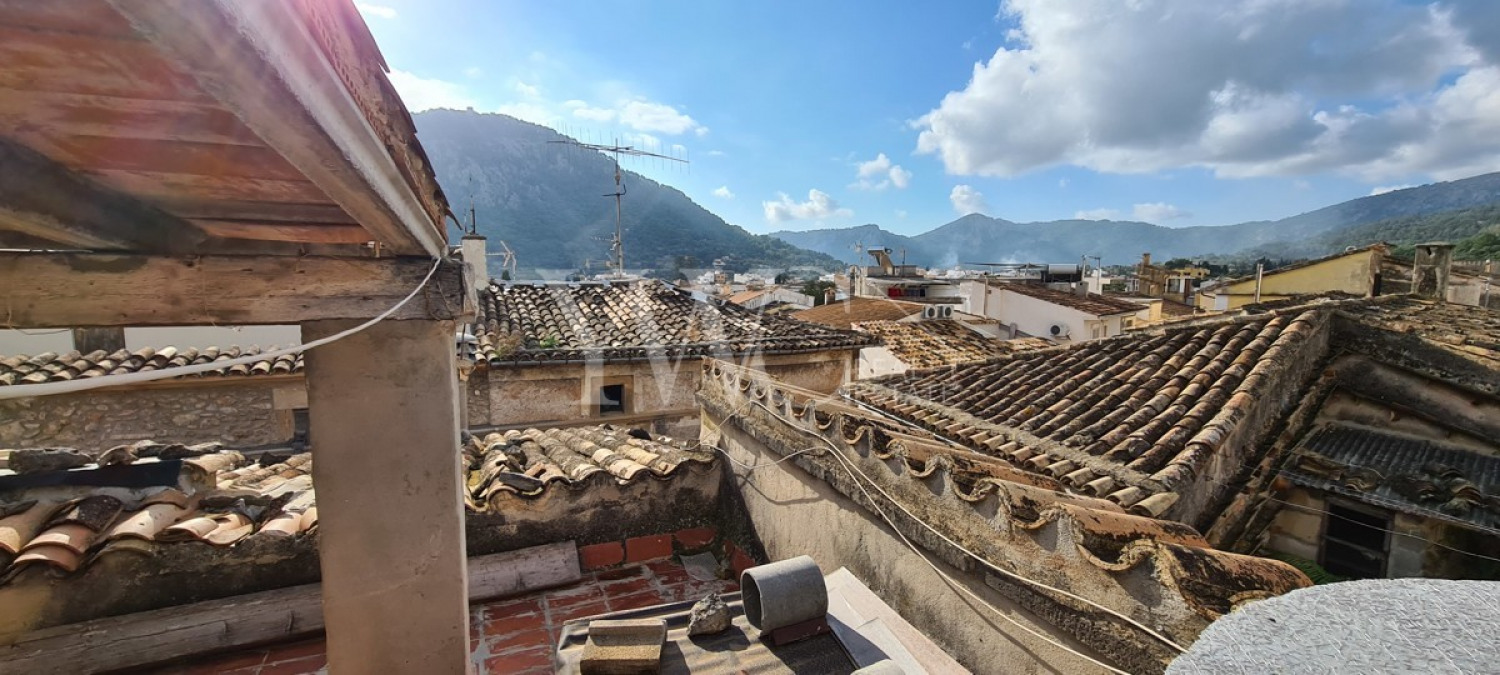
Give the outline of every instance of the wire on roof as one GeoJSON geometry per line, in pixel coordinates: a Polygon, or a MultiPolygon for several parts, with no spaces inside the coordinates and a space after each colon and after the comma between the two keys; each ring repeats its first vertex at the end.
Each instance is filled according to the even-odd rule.
{"type": "Polygon", "coordinates": [[[335,334],[299,345],[231,359],[150,371],[138,372],[59,382],[15,385],[0,387],[0,400],[34,397],[72,393],[107,387],[147,382],[224,369],[239,365],[247,365],[263,360],[302,353],[312,349],[332,343],[363,331],[389,317],[414,298],[427,285],[441,265],[442,259],[438,258],[424,278],[407,296],[379,315],[357,326],[335,334]]]}
{"type": "MultiPolygon", "coordinates": [[[[978,562],[987,569],[1017,581],[1067,597],[1089,605],[1118,618],[1135,627],[1181,653],[1187,649],[1161,633],[1114,609],[1082,596],[1024,576],[1018,573],[1002,568],[985,558],[959,544],[925,521],[914,514],[878,485],[872,482],[872,486],[890,502],[914,521],[951,546],[978,562]]],[[[795,427],[795,423],[789,420],[761,402],[751,400],[752,403],[783,422],[795,427]]],[[[834,444],[821,436],[815,436],[835,451],[832,453],[840,459],[844,459],[834,444]]]]}

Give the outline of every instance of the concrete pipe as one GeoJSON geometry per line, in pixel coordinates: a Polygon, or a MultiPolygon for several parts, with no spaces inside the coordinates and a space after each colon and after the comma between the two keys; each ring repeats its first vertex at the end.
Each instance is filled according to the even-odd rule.
{"type": "Polygon", "coordinates": [[[823,575],[811,557],[804,555],[798,557],[746,569],[741,576],[742,603],[747,620],[757,629],[766,632],[811,620],[823,618],[827,613],[828,597],[823,575]]]}

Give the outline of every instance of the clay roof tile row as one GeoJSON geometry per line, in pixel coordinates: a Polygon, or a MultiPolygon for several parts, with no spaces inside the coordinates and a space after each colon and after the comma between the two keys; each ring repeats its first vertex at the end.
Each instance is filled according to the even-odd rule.
{"type": "MultiPolygon", "coordinates": [[[[67,381],[204,364],[263,353],[260,347],[241,348],[232,346],[227,348],[208,347],[203,349],[166,347],[161,349],[145,348],[133,351],[119,350],[112,353],[98,350],[85,354],[75,350],[65,353],[48,352],[32,356],[13,356],[0,359],[0,386],[67,381]]],[[[288,374],[302,371],[303,361],[300,355],[285,355],[188,376],[196,378],[231,376],[255,376],[288,374]]]]}

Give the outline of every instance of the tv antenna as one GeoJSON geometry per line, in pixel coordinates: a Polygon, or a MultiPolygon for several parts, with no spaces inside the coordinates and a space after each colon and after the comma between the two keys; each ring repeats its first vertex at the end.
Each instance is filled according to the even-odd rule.
{"type": "Polygon", "coordinates": [[[517,279],[517,259],[514,252],[504,240],[497,240],[502,252],[497,253],[489,253],[488,256],[493,257],[500,257],[502,272],[509,272],[508,280],[513,280],[517,279]]]}
{"type": "Polygon", "coordinates": [[[614,198],[616,205],[616,230],[610,245],[612,260],[607,264],[612,267],[615,278],[622,278],[625,274],[623,239],[622,200],[627,191],[623,182],[620,166],[620,156],[635,157],[652,157],[686,164],[688,160],[638,149],[632,146],[619,144],[618,139],[611,145],[585,143],[570,138],[562,140],[548,141],[550,143],[565,144],[610,154],[614,164],[615,191],[601,196],[614,198]]]}

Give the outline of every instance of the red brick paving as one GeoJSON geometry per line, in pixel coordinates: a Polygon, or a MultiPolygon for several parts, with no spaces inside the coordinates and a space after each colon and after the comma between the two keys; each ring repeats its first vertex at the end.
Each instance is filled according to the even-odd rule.
{"type": "Polygon", "coordinates": [[[673,555],[672,536],[668,534],[630,538],[625,542],[626,556],[626,561],[630,563],[669,558],[673,555]]]}
{"type": "MultiPolygon", "coordinates": [[[[592,615],[700,598],[711,591],[730,592],[739,589],[733,581],[692,579],[681,565],[669,559],[586,573],[577,584],[471,606],[471,657],[486,674],[540,675],[553,672],[552,654],[566,620],[592,615]]],[[[267,647],[202,659],[195,663],[159,669],[151,672],[175,675],[311,675],[327,672],[323,641],[318,639],[267,647]]]]}

